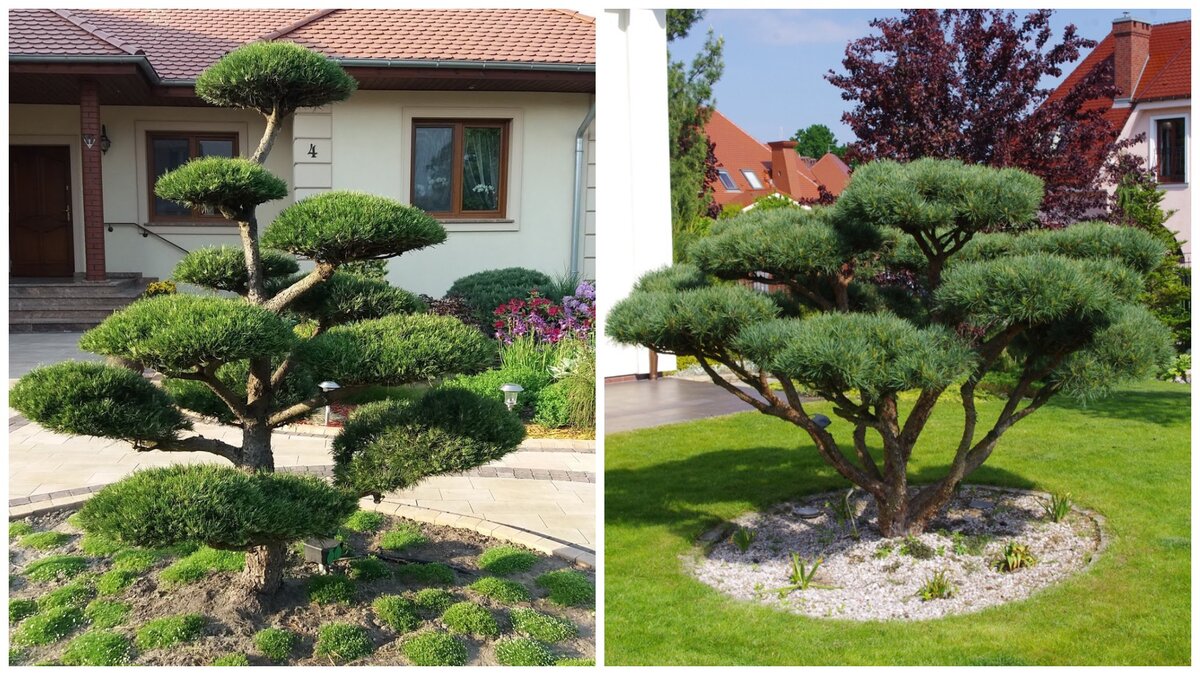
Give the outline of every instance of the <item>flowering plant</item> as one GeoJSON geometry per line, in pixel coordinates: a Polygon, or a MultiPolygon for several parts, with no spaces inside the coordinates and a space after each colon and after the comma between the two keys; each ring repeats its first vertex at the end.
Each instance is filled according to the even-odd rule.
{"type": "Polygon", "coordinates": [[[494,314],[496,318],[493,323],[497,338],[505,344],[511,344],[517,338],[528,336],[540,343],[554,344],[567,337],[590,339],[594,333],[595,301],[595,287],[584,280],[577,286],[574,295],[564,297],[561,305],[541,296],[535,288],[526,299],[514,298],[496,308],[494,314]]]}

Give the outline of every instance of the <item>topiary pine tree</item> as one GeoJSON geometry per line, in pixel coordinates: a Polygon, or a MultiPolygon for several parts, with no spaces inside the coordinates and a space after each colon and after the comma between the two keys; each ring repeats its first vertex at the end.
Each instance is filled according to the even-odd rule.
{"type": "Polygon", "coordinates": [[[244,586],[267,593],[280,587],[286,543],[300,537],[332,533],[359,498],[405,487],[427,475],[476,466],[513,450],[524,436],[523,426],[499,404],[462,393],[431,392],[418,402],[370,411],[370,434],[353,421],[337,444],[335,487],[273,474],[272,430],[368,386],[404,384],[481,370],[495,361],[495,344],[456,318],[424,314],[421,300],[375,276],[358,273],[404,253],[439,244],[447,237],[442,225],[421,210],[386,198],[345,191],[323,193],[288,206],[260,237],[256,215],[258,205],[288,196],[287,184],[262,167],[285,120],[299,108],[321,106],[348,98],[357,84],[340,66],[317,53],[291,43],[260,42],[231,51],[197,78],[196,93],[211,104],[257,110],[267,119],[264,136],[250,159],[208,157],[192,161],[158,178],[155,191],[160,198],[215,211],[237,224],[243,246],[199,249],[183,257],[174,278],[224,295],[168,295],[139,300],[84,335],[79,345],[90,352],[143,364],[165,376],[162,389],[130,371],[108,365],[68,362],[32,371],[12,389],[12,405],[33,420],[55,431],[129,440],[138,450],[203,451],[223,457],[240,470],[188,467],[138,474],[104,490],[84,510],[84,524],[129,544],[153,547],[184,540],[248,551],[244,586]],[[181,407],[242,428],[241,445],[182,433],[193,426],[181,407]],[[318,380],[335,380],[342,388],[329,393],[319,390],[318,380]],[[296,257],[312,260],[312,271],[300,273],[296,257]],[[356,272],[337,272],[345,264],[356,272]]]}
{"type": "Polygon", "coordinates": [[[1082,396],[1099,395],[1120,381],[1149,374],[1171,355],[1170,334],[1141,303],[1142,277],[1160,262],[1164,248],[1144,231],[1089,222],[1054,231],[1028,229],[1043,200],[1041,179],[1015,169],[996,169],[949,160],[921,160],[908,164],[885,161],[862,166],[833,207],[756,211],[717,223],[712,234],[691,247],[692,265],[678,265],[646,274],[608,316],[607,333],[619,342],[694,357],[714,382],[761,412],[793,423],[808,434],[822,460],[875,499],[879,532],[888,537],[919,533],[947,503],[962,480],[987,460],[1007,430],[1061,392],[1082,396]],[[920,487],[910,486],[907,465],[935,406],[950,387],[957,387],[964,420],[961,439],[942,479],[920,487]],[[998,416],[984,434],[976,407],[976,388],[1004,356],[1019,366],[1019,375],[998,416]],[[791,290],[788,299],[767,297],[733,281],[761,280],[764,274],[791,290]],[[847,426],[809,414],[800,391],[815,391],[847,426]],[[758,394],[753,396],[721,376],[719,364],[758,394]]]}

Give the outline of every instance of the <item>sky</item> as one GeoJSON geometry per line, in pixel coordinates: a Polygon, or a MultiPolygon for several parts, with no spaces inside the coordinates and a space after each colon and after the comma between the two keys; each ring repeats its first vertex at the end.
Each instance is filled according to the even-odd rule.
{"type": "MultiPolygon", "coordinates": [[[[689,63],[703,44],[708,29],[725,38],[724,53],[725,71],[715,88],[716,108],[761,142],[789,139],[797,129],[821,122],[832,129],[840,144],[853,140],[853,135],[840,117],[853,103],[841,100],[840,91],[822,77],[831,69],[840,71],[846,43],[872,32],[868,24],[874,17],[899,16],[899,11],[879,10],[708,10],[687,37],[668,44],[672,59],[689,63]]],[[[1098,41],[1110,32],[1112,20],[1122,15],[1115,9],[1085,10],[1057,10],[1051,20],[1057,37],[1067,24],[1074,23],[1082,36],[1098,41]]],[[[1191,18],[1187,9],[1138,9],[1134,15],[1153,24],[1191,18]]],[[[1072,70],[1065,67],[1063,78],[1072,70]]]]}

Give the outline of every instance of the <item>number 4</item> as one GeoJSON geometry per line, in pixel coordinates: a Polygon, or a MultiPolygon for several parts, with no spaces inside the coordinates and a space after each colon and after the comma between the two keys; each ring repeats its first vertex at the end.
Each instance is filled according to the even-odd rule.
{"type": "Polygon", "coordinates": [[[315,158],[318,156],[318,152],[317,152],[315,144],[310,143],[309,149],[307,153],[310,157],[315,158]]]}

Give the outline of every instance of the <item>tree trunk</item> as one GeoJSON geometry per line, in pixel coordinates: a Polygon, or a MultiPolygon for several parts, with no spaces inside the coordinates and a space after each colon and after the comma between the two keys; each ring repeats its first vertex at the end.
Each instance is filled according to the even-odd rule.
{"type": "Polygon", "coordinates": [[[877,524],[881,534],[887,538],[897,537],[916,533],[910,530],[909,507],[909,501],[907,493],[906,477],[900,477],[899,481],[888,484],[885,495],[883,499],[876,498],[877,509],[878,513],[877,524]]]}
{"type": "Polygon", "coordinates": [[[276,592],[282,586],[284,566],[286,555],[286,547],[284,543],[274,543],[259,546],[247,552],[245,565],[241,584],[248,593],[269,594],[276,592]]]}
{"type": "Polygon", "coordinates": [[[265,422],[257,421],[245,423],[243,430],[242,452],[244,469],[270,472],[274,472],[273,454],[271,444],[272,429],[265,422]]]}

